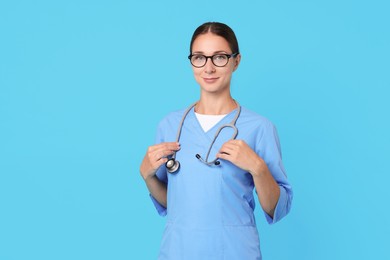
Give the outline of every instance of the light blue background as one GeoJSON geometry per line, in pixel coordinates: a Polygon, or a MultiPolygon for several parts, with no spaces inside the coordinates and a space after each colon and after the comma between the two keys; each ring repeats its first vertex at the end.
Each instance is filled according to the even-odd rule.
{"type": "Polygon", "coordinates": [[[359,1],[354,0],[300,1],[122,1],[15,1],[0,2],[0,259],[156,259],[165,220],[156,214],[138,170],[147,147],[153,143],[157,123],[168,112],[186,107],[198,98],[199,92],[187,58],[190,38],[194,29],[205,21],[220,21],[229,24],[237,33],[243,58],[232,84],[233,95],[242,105],[267,117],[277,125],[281,141],[285,165],[295,193],[291,214],[276,225],[268,226],[258,205],[256,212],[264,259],[390,259],[388,236],[390,232],[389,191],[390,119],[390,35],[389,2],[385,0],[359,1]]]}

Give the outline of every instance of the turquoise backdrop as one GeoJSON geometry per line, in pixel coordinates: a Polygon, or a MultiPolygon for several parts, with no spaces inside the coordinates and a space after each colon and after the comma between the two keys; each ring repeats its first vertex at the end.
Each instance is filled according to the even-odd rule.
{"type": "Polygon", "coordinates": [[[199,98],[199,88],[194,80],[187,57],[192,33],[197,26],[206,21],[225,22],[235,30],[240,44],[242,63],[232,79],[232,95],[244,106],[269,118],[278,127],[287,173],[295,191],[291,214],[275,225],[269,227],[257,204],[256,213],[264,259],[322,260],[335,259],[390,259],[389,246],[390,223],[389,208],[390,195],[386,185],[390,182],[389,160],[390,152],[390,2],[385,0],[361,1],[357,0],[199,1],[130,1],[86,1],[2,0],[0,4],[0,260],[36,259],[41,260],[64,259],[156,259],[165,220],[157,215],[139,173],[139,166],[147,147],[153,143],[157,122],[170,111],[184,108],[199,98]]]}

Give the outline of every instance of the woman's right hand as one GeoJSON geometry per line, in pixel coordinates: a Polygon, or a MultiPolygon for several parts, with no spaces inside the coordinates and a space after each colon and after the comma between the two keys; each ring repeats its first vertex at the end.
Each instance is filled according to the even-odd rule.
{"type": "Polygon", "coordinates": [[[145,155],[140,167],[140,173],[144,180],[154,176],[157,170],[160,166],[168,161],[167,156],[172,155],[176,151],[180,150],[180,144],[176,142],[165,142],[159,144],[148,147],[146,155],[145,155]]]}

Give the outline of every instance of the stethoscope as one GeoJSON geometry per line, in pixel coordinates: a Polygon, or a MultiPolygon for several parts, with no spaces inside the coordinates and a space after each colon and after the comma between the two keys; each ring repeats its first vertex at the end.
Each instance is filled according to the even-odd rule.
{"type": "MultiPolygon", "coordinates": [[[[217,166],[220,165],[220,161],[216,158],[212,161],[208,161],[209,156],[212,148],[219,134],[224,128],[228,127],[233,128],[234,132],[232,136],[229,140],[235,139],[238,133],[238,129],[235,125],[241,111],[241,106],[235,101],[237,105],[237,111],[235,116],[231,122],[227,124],[222,125],[216,132],[214,138],[211,143],[206,156],[205,160],[198,154],[195,155],[197,159],[198,159],[203,163],[209,166],[213,165],[213,164],[217,166]]],[[[176,157],[176,152],[174,152],[172,156],[165,164],[168,172],[170,173],[174,173],[179,169],[180,165],[179,161],[175,159],[176,157]]],[[[187,108],[187,109],[184,113],[180,123],[179,126],[176,138],[176,142],[179,142],[180,137],[182,128],[186,117],[191,110],[197,103],[197,101],[187,108]]]]}

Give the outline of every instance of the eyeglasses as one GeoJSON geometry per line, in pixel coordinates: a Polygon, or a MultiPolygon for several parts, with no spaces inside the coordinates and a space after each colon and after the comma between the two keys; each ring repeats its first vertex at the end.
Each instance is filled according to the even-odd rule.
{"type": "Polygon", "coordinates": [[[234,53],[230,55],[228,54],[216,54],[211,56],[207,56],[200,54],[192,54],[188,56],[188,58],[193,66],[197,68],[200,68],[206,65],[208,59],[210,58],[213,64],[218,67],[222,67],[226,66],[229,61],[229,60],[232,56],[233,58],[237,56],[238,54],[239,53],[234,53]]]}

